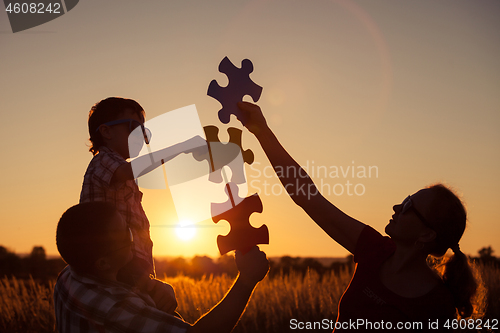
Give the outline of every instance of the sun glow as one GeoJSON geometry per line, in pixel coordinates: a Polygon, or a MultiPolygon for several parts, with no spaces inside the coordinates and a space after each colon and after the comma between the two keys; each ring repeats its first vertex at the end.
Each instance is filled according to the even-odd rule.
{"type": "Polygon", "coordinates": [[[183,220],[182,222],[181,220],[175,230],[177,237],[185,241],[191,240],[196,234],[196,230],[194,225],[191,221],[183,220]]]}

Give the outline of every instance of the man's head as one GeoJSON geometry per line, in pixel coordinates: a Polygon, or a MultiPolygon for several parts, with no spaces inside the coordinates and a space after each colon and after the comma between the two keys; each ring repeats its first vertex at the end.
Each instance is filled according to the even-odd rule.
{"type": "Polygon", "coordinates": [[[132,259],[132,238],[130,230],[123,219],[112,204],[103,202],[90,202],[76,205],[70,208],[63,214],[58,223],[56,237],[57,248],[64,261],[80,274],[92,274],[100,276],[116,272],[132,259]]]}
{"type": "Polygon", "coordinates": [[[90,139],[92,145],[89,150],[95,156],[99,151],[100,147],[113,145],[112,148],[122,155],[128,155],[128,151],[127,138],[134,124],[126,121],[113,125],[105,125],[120,120],[132,120],[141,124],[144,123],[145,113],[142,107],[134,100],[117,97],[109,97],[95,104],[91,109],[89,113],[88,123],[90,139]]]}

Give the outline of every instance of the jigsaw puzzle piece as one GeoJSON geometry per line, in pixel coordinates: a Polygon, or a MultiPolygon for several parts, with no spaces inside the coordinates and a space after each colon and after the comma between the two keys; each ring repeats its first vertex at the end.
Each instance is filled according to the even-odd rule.
{"type": "Polygon", "coordinates": [[[233,250],[239,250],[246,254],[252,247],[258,244],[269,244],[269,232],[266,225],[256,228],[250,225],[249,219],[251,214],[255,212],[262,213],[263,207],[261,200],[257,193],[243,199],[238,196],[238,188],[236,184],[228,183],[229,190],[226,189],[226,192],[230,198],[226,203],[212,203],[211,212],[212,210],[212,219],[216,224],[221,220],[225,220],[230,224],[231,228],[230,232],[226,236],[219,235],[217,238],[218,247],[221,255],[233,250]]]}
{"type": "Polygon", "coordinates": [[[243,161],[249,164],[254,162],[254,154],[250,149],[243,150],[241,146],[242,131],[236,128],[230,128],[227,130],[229,135],[229,143],[221,143],[218,135],[220,130],[215,126],[211,125],[204,127],[205,135],[210,148],[210,153],[202,154],[192,154],[197,161],[206,160],[211,164],[211,172],[209,178],[210,181],[218,183],[222,182],[223,180],[221,169],[226,165],[232,170],[232,177],[230,181],[237,184],[242,184],[246,182],[246,180],[243,161]]]}
{"type": "Polygon", "coordinates": [[[245,150],[243,150],[242,145],[242,130],[232,127],[227,130],[229,137],[230,137],[229,142],[233,143],[239,146],[243,157],[243,160],[248,164],[252,164],[254,160],[254,156],[253,152],[249,149],[245,150]]]}
{"type": "Polygon", "coordinates": [[[214,171],[209,174],[209,181],[219,183],[223,181],[225,183],[232,182],[238,184],[242,184],[246,183],[246,180],[244,164],[240,149],[237,145],[230,142],[225,144],[218,142],[209,142],[211,152],[213,161],[214,171]],[[223,169],[225,166],[231,170],[231,178],[227,180],[227,173],[223,169]]]}
{"type": "MultiPolygon", "coordinates": [[[[244,160],[247,164],[252,164],[254,160],[254,156],[253,152],[249,149],[243,151],[242,144],[242,130],[237,128],[231,127],[227,129],[229,136],[229,142],[233,143],[239,146],[244,160]]],[[[207,141],[210,142],[221,142],[219,136],[219,128],[213,125],[203,127],[207,141]]]]}
{"type": "Polygon", "coordinates": [[[253,71],[253,65],[251,61],[247,59],[244,59],[241,64],[241,68],[237,68],[226,56],[219,65],[219,72],[226,74],[228,78],[228,85],[225,87],[221,87],[216,80],[212,80],[209,85],[207,93],[210,96],[216,99],[221,103],[222,107],[219,111],[218,115],[221,122],[225,124],[229,123],[231,114],[237,116],[245,125],[246,121],[237,106],[238,102],[242,101],[245,95],[250,95],[255,103],[258,101],[262,92],[262,87],[253,82],[248,75],[253,71]]]}

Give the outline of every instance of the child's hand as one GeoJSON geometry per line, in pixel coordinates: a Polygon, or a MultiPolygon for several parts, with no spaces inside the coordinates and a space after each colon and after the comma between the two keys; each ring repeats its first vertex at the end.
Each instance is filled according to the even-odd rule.
{"type": "Polygon", "coordinates": [[[198,135],[185,141],[186,147],[188,147],[189,148],[183,152],[187,154],[190,153],[203,155],[208,153],[208,148],[207,141],[203,138],[198,135]]]}
{"type": "Polygon", "coordinates": [[[265,118],[259,106],[255,104],[248,102],[242,101],[244,102],[238,102],[238,106],[245,120],[246,121],[241,123],[251,132],[256,136],[260,133],[267,128],[267,123],[265,118]]]}
{"type": "Polygon", "coordinates": [[[205,139],[198,135],[196,136],[191,138],[186,141],[186,142],[191,149],[195,149],[201,147],[206,147],[207,143],[205,139]]]}
{"type": "Polygon", "coordinates": [[[174,290],[172,286],[159,280],[155,279],[150,279],[148,276],[148,280],[143,281],[142,288],[143,292],[147,293],[154,301],[158,309],[167,313],[175,315],[175,310],[178,304],[177,303],[174,290]]]}
{"type": "Polygon", "coordinates": [[[158,309],[171,314],[175,314],[174,313],[178,305],[173,287],[171,285],[155,279],[150,280],[155,282],[155,284],[152,290],[149,294],[152,297],[156,304],[158,309]]]}

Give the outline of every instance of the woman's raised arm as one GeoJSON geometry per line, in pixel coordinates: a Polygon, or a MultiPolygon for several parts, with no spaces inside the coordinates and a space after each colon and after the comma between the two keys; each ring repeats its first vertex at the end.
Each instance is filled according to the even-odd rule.
{"type": "Polygon", "coordinates": [[[314,183],[307,174],[282,146],[274,134],[268,126],[259,106],[248,102],[240,102],[238,105],[242,114],[243,125],[256,136],[285,189],[295,203],[301,207],[327,234],[350,252],[354,252],[360,233],[365,225],[359,221],[347,215],[335,206],[320,194],[314,183]]]}

